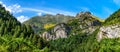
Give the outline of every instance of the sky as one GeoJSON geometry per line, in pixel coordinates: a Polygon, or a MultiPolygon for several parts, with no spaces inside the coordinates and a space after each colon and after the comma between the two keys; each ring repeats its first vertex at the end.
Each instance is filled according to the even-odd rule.
{"type": "Polygon", "coordinates": [[[120,5],[119,2],[120,4],[120,0],[0,0],[0,4],[2,4],[6,9],[6,10],[10,11],[10,13],[14,15],[17,19],[18,20],[22,23],[23,22],[29,19],[34,16],[40,16],[46,14],[50,14],[55,15],[59,13],[60,14],[68,15],[73,16],[74,16],[78,13],[82,11],[85,12],[85,11],[89,11],[94,15],[102,19],[105,19],[111,15],[111,14],[119,9],[120,5]]]}

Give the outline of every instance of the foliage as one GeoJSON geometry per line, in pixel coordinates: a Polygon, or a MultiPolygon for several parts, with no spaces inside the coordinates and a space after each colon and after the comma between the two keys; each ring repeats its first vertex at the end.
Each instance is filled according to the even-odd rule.
{"type": "Polygon", "coordinates": [[[100,22],[104,22],[105,20],[99,18],[93,15],[92,16],[92,17],[100,21],[100,22]]]}
{"type": "MultiPolygon", "coordinates": [[[[42,48],[44,48],[44,47],[42,47],[41,45],[44,45],[44,43],[43,40],[41,39],[42,41],[39,42],[39,41],[37,41],[37,39],[31,38],[31,39],[30,38],[18,37],[18,38],[15,38],[13,36],[10,36],[10,35],[4,35],[0,37],[0,52],[8,52],[9,51],[9,52],[20,51],[21,52],[22,51],[22,52],[25,51],[25,52],[31,52],[31,51],[35,51],[35,50],[40,51],[42,48]],[[38,43],[41,44],[40,46],[38,45],[38,43]],[[33,40],[31,41],[31,40],[33,40]],[[39,47],[38,47],[39,46],[39,47]]],[[[35,38],[37,38],[36,36],[35,38]]]]}
{"type": "Polygon", "coordinates": [[[45,24],[44,26],[44,30],[45,28],[46,30],[51,28],[55,26],[55,24],[45,24]]]}
{"type": "Polygon", "coordinates": [[[115,38],[113,39],[103,39],[100,44],[99,51],[100,52],[120,52],[120,38],[115,38]]]}
{"type": "Polygon", "coordinates": [[[32,29],[30,25],[26,25],[22,24],[19,22],[17,20],[14,16],[7,11],[5,9],[1,4],[0,6],[0,52],[28,52],[35,51],[39,51],[44,48],[47,43],[37,35],[35,35],[33,30],[32,29]]]}
{"type": "Polygon", "coordinates": [[[97,29],[95,33],[94,31],[94,33],[90,35],[82,34],[83,33],[76,35],[72,35],[67,38],[54,40],[50,41],[50,46],[49,46],[51,51],[55,51],[66,52],[71,52],[76,51],[74,52],[78,51],[77,52],[81,51],[86,52],[91,51],[91,52],[97,49],[98,47],[98,45],[95,35],[96,37],[97,29]]]}
{"type": "Polygon", "coordinates": [[[120,24],[119,20],[120,22],[120,9],[118,10],[108,17],[103,24],[104,26],[109,25],[116,24],[120,24]]]}

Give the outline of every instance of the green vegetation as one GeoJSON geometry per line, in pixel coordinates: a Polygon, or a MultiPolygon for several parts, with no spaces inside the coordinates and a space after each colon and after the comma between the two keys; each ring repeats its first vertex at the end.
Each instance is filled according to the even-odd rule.
{"type": "Polygon", "coordinates": [[[92,17],[100,21],[100,22],[104,22],[106,20],[104,20],[92,15],[92,17]]]}
{"type": "Polygon", "coordinates": [[[24,24],[22,24],[19,22],[17,20],[14,16],[7,11],[5,9],[1,4],[0,6],[0,52],[120,52],[120,38],[114,38],[112,39],[108,38],[104,39],[99,42],[98,43],[96,36],[97,38],[97,33],[99,32],[99,28],[92,33],[88,35],[88,34],[82,32],[82,30],[86,29],[90,26],[91,27],[101,26],[101,24],[102,22],[104,26],[105,25],[119,24],[120,19],[120,10],[119,10],[114,13],[108,18],[105,21],[101,20],[94,16],[91,16],[94,18],[92,18],[88,15],[83,15],[84,18],[79,18],[81,19],[75,18],[73,19],[72,17],[68,16],[61,15],[59,14],[54,16],[52,15],[47,15],[49,14],[42,16],[36,16],[31,19],[28,21],[24,22],[24,24]],[[34,32],[35,31],[36,33],[48,30],[48,31],[56,25],[56,24],[63,23],[63,22],[67,24],[71,29],[70,33],[69,31],[69,36],[66,38],[61,38],[54,40],[47,41],[41,38],[37,35],[34,32]],[[90,23],[92,22],[93,24],[90,23]],[[32,30],[34,29],[34,31],[32,30]],[[27,25],[24,25],[25,24],[27,25]],[[33,29],[32,28],[33,26],[33,29]]]}
{"type": "Polygon", "coordinates": [[[114,38],[112,39],[104,39],[101,41],[99,49],[100,49],[100,52],[119,52],[120,50],[120,38],[114,38]]]}
{"type": "Polygon", "coordinates": [[[106,25],[119,24],[120,24],[119,20],[120,22],[120,8],[119,10],[115,12],[107,18],[103,24],[103,25],[107,26],[106,25]]]}
{"type": "Polygon", "coordinates": [[[50,51],[61,52],[119,52],[120,50],[120,38],[116,38],[110,39],[111,38],[104,39],[100,42],[97,41],[96,36],[98,32],[98,28],[95,32],[92,33],[94,34],[87,35],[82,33],[77,35],[72,35],[67,38],[59,39],[50,41],[49,44],[49,49],[50,51]]]}
{"type": "Polygon", "coordinates": [[[39,38],[39,36],[35,35],[34,32],[30,26],[31,25],[26,25],[22,24],[19,22],[18,22],[16,18],[7,11],[5,9],[1,4],[0,7],[0,52],[17,52],[15,51],[20,52],[29,52],[33,51],[32,52],[36,51],[40,51],[42,48],[43,50],[44,51],[43,47],[44,48],[46,44],[44,40],[43,42],[43,39],[39,38]]]}
{"type": "MultiPolygon", "coordinates": [[[[99,32],[99,28],[92,33],[93,34],[86,35],[86,33],[82,33],[81,31],[87,28],[83,28],[88,26],[86,24],[84,21],[80,22],[81,19],[73,19],[69,21],[68,21],[67,25],[71,27],[72,29],[73,30],[69,33],[71,34],[68,38],[65,38],[53,40],[49,41],[49,45],[48,47],[50,51],[61,52],[119,52],[120,50],[120,44],[119,46],[120,42],[120,38],[114,38],[112,39],[108,38],[104,39],[99,42],[98,43],[96,36],[97,38],[97,33],[99,32]],[[81,28],[78,26],[82,25],[83,27],[81,28]],[[75,34],[76,35],[72,35],[74,32],[75,34]]],[[[109,24],[115,24],[115,23],[116,22],[116,24],[119,23],[119,19],[118,13],[116,14],[118,15],[114,14],[115,15],[118,17],[112,17],[112,16],[111,14],[110,18],[106,19],[105,22],[102,20],[100,20],[99,21],[103,23],[103,25],[105,24],[109,25],[107,24],[111,25],[109,24]],[[114,20],[114,18],[118,18],[115,20],[118,20],[118,21],[116,21],[113,22],[112,20],[114,20]]],[[[85,19],[89,21],[87,22],[93,21],[93,19],[88,19],[87,18],[85,19]]],[[[93,18],[98,20],[97,18],[95,18],[97,17],[93,18]]],[[[98,25],[99,27],[99,24],[98,25]]]]}
{"type": "Polygon", "coordinates": [[[35,37],[33,38],[25,38],[21,36],[22,37],[14,38],[13,36],[7,35],[2,35],[4,36],[0,36],[0,52],[17,52],[15,51],[24,52],[22,51],[26,52],[30,52],[33,51],[31,52],[37,51],[41,51],[43,45],[44,48],[44,41],[43,43],[42,39],[39,39],[35,37]],[[37,39],[38,39],[38,40],[37,41],[37,39]]]}
{"type": "Polygon", "coordinates": [[[55,26],[55,24],[45,24],[44,27],[44,29],[48,30],[49,29],[55,26]]]}
{"type": "Polygon", "coordinates": [[[54,40],[50,41],[50,50],[54,51],[65,52],[82,52],[80,51],[86,52],[90,52],[88,51],[92,52],[98,48],[98,43],[95,36],[96,36],[97,32],[97,29],[93,34],[89,35],[83,34],[83,33],[76,35],[72,35],[67,38],[54,40]]]}

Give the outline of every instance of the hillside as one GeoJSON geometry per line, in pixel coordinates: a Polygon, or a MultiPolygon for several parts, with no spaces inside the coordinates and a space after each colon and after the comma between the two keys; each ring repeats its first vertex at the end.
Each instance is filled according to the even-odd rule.
{"type": "Polygon", "coordinates": [[[103,21],[103,25],[100,27],[100,31],[98,33],[98,39],[100,40],[104,38],[119,38],[120,36],[120,21],[119,23],[120,19],[120,9],[116,11],[108,17],[105,21],[104,23],[103,21]]]}
{"type": "Polygon", "coordinates": [[[30,26],[29,25],[27,26],[23,24],[22,24],[19,22],[18,22],[16,18],[9,13],[9,11],[6,11],[4,7],[3,8],[1,4],[0,7],[0,33],[1,35],[8,34],[13,35],[17,37],[18,37],[22,34],[24,34],[25,38],[26,37],[28,36],[29,38],[30,34],[34,34],[34,33],[30,26]]]}
{"type": "Polygon", "coordinates": [[[69,20],[75,17],[69,16],[65,16],[61,14],[52,15],[48,14],[41,16],[36,16],[32,17],[30,20],[24,22],[24,24],[30,24],[33,28],[36,33],[41,33],[38,31],[43,31],[48,28],[44,27],[48,25],[49,26],[52,26],[51,25],[52,23],[53,26],[59,23],[63,23],[64,22],[65,23],[69,20]],[[50,24],[50,25],[49,25],[49,24],[50,24]]]}
{"type": "Polygon", "coordinates": [[[120,24],[119,22],[120,20],[120,9],[116,11],[105,20],[104,25],[109,25],[116,24],[120,24]]]}
{"type": "Polygon", "coordinates": [[[42,39],[41,39],[36,35],[35,35],[33,30],[32,29],[30,25],[26,25],[22,24],[18,21],[17,20],[13,15],[8,12],[10,11],[6,11],[4,7],[1,5],[0,6],[0,52],[17,52],[15,51],[20,52],[24,52],[22,51],[28,52],[32,51],[32,52],[36,51],[40,51],[41,48],[42,50],[42,46],[38,46],[41,44],[44,45],[44,43],[41,43],[40,44],[40,40],[42,42],[42,39]],[[37,43],[38,41],[39,43],[39,44],[37,43]]]}

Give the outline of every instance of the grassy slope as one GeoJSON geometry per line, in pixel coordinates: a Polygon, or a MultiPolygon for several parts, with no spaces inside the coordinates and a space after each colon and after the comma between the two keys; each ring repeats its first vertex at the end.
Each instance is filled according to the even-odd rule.
{"type": "Polygon", "coordinates": [[[120,22],[120,9],[118,10],[108,17],[103,24],[104,26],[116,24],[120,24],[119,20],[120,22]]]}

